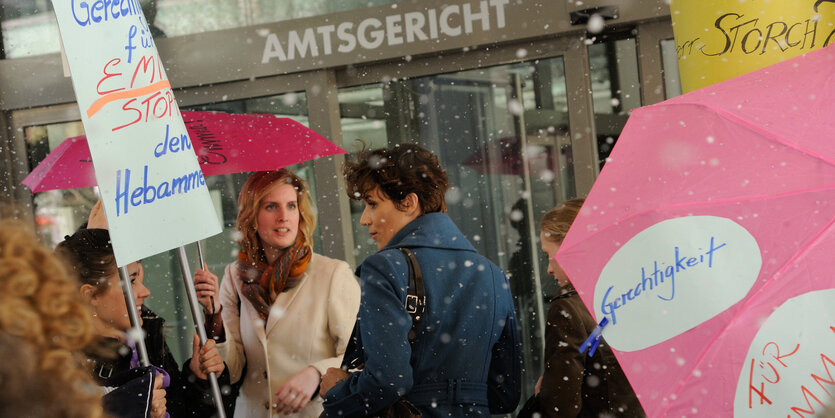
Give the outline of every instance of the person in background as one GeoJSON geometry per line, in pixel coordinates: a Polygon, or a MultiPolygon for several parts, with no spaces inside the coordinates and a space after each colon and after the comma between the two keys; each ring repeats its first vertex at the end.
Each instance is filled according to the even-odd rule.
{"type": "Polygon", "coordinates": [[[173,417],[208,417],[217,413],[207,379],[208,372],[216,372],[221,386],[229,386],[228,375],[214,341],[210,341],[201,348],[196,334],[193,341],[194,356],[185,362],[181,370],[165,342],[163,319],[152,312],[143,302],[151,293],[144,284],[144,271],[140,262],[129,263],[127,267],[142,328],[145,334],[145,343],[152,368],[141,367],[129,333],[131,325],[106,222],[99,202],[92,211],[89,222],[59,244],[55,251],[76,274],[79,280],[77,286],[78,292],[91,308],[91,319],[97,338],[97,342],[85,349],[93,376],[100,386],[105,388],[104,404],[107,414],[123,417],[144,417],[147,409],[152,418],[173,417]]]}
{"type": "Polygon", "coordinates": [[[580,212],[584,199],[576,198],[561,203],[544,214],[540,226],[540,239],[543,253],[549,258],[548,273],[558,282],[559,291],[552,301],[548,310],[545,336],[544,373],[537,383],[536,391],[542,413],[549,417],[646,417],[644,412],[633,390],[605,339],[601,341],[592,358],[578,350],[597,325],[578,295],[567,276],[554,257],[574,220],[580,212]]]}
{"type": "Polygon", "coordinates": [[[325,398],[324,408],[328,417],[357,417],[379,412],[403,397],[419,409],[423,417],[469,417],[512,412],[517,406],[521,390],[521,356],[516,318],[508,281],[502,270],[477,252],[446,213],[445,194],[449,186],[448,177],[433,153],[414,144],[400,144],[390,148],[361,152],[356,163],[346,163],[344,170],[349,198],[365,201],[365,207],[360,220],[376,242],[379,251],[365,260],[356,271],[361,281],[362,299],[354,334],[356,350],[346,354],[346,360],[358,359],[365,367],[351,373],[339,368],[329,369],[322,382],[321,392],[325,398]],[[415,255],[422,273],[426,297],[424,314],[419,324],[413,346],[407,337],[414,323],[405,306],[409,269],[406,257],[399,248],[409,248],[415,255]]]}
{"type": "Polygon", "coordinates": [[[242,187],[238,201],[237,229],[240,234],[238,260],[226,267],[217,298],[217,277],[206,269],[195,271],[195,287],[207,318],[210,334],[218,338],[220,350],[230,370],[233,383],[242,380],[234,416],[252,418],[285,415],[297,417],[318,417],[323,410],[317,394],[321,377],[328,368],[340,365],[356,316],[360,298],[359,286],[347,263],[313,253],[313,234],[316,223],[315,209],[306,182],[287,169],[253,173],[242,187]]]}
{"type": "Polygon", "coordinates": [[[78,352],[92,340],[94,335],[88,307],[78,295],[74,279],[50,250],[38,243],[33,233],[11,220],[0,221],[0,360],[0,417],[35,417],[98,418],[104,416],[101,395],[78,352]]]}

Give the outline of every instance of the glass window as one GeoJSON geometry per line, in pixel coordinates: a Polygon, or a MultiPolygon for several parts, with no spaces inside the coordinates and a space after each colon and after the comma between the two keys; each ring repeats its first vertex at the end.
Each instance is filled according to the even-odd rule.
{"type": "Polygon", "coordinates": [[[665,39],[660,42],[662,57],[662,61],[664,77],[665,93],[665,98],[668,99],[682,94],[680,79],[676,46],[674,39],[665,39]]]}
{"type": "MultiPolygon", "coordinates": [[[[35,210],[36,231],[44,243],[53,247],[63,240],[65,235],[71,234],[79,226],[87,220],[90,210],[97,200],[97,193],[92,187],[82,189],[54,190],[39,193],[34,196],[35,210]]],[[[66,138],[84,135],[84,130],[80,121],[27,127],[23,130],[27,149],[27,157],[30,167],[35,167],[41,161],[66,138]]]]}
{"type": "Polygon", "coordinates": [[[594,116],[598,147],[599,162],[602,167],[625,124],[631,110],[641,106],[641,99],[636,44],[634,37],[621,35],[599,37],[597,42],[588,47],[594,110],[594,116]]]}
{"type": "MultiPolygon", "coordinates": [[[[368,147],[386,147],[405,142],[418,143],[436,153],[447,172],[452,186],[447,195],[448,213],[478,251],[506,270],[510,278],[524,343],[525,362],[523,399],[532,394],[533,386],[542,371],[542,332],[544,308],[557,289],[552,278],[547,277],[545,260],[540,255],[538,240],[538,219],[559,201],[575,195],[568,122],[563,59],[558,58],[410,79],[343,89],[339,93],[340,107],[345,148],[355,157],[358,146],[356,139],[362,139],[368,147]]],[[[359,222],[364,204],[352,200],[351,212],[357,262],[377,251],[376,245],[359,222]]]]}
{"type": "MultiPolygon", "coordinates": [[[[178,259],[174,250],[142,260],[146,276],[145,283],[153,295],[146,300],[146,305],[164,318],[170,331],[167,336],[167,341],[175,357],[180,362],[191,356],[193,324],[182,280],[178,259]]],[[[40,192],[34,198],[37,231],[45,243],[54,247],[67,235],[72,233],[87,219],[90,209],[99,197],[94,187],[40,192]]],[[[249,173],[206,177],[206,182],[223,226],[223,233],[208,238],[203,241],[204,257],[211,271],[221,278],[225,266],[236,259],[235,228],[238,194],[249,173]]],[[[186,110],[223,111],[229,113],[268,113],[283,117],[289,117],[307,126],[307,107],[306,96],[302,93],[290,93],[281,95],[192,107],[186,110]]],[[[85,134],[81,122],[71,122],[27,127],[24,131],[30,167],[34,167],[52,150],[67,138],[85,134]]],[[[312,164],[299,164],[289,168],[309,182],[315,199],[315,185],[313,181],[312,164]]],[[[198,266],[196,245],[190,244],[186,248],[192,270],[198,266]]],[[[314,236],[314,248],[321,248],[321,236],[314,236]]]]}
{"type": "MultiPolygon", "coordinates": [[[[139,0],[155,38],[178,36],[281,21],[396,3],[401,0],[343,0],[337,1],[317,0],[139,0]]],[[[12,58],[58,52],[60,48],[57,24],[50,0],[20,0],[13,2],[4,2],[2,29],[6,58],[12,58]]]]}

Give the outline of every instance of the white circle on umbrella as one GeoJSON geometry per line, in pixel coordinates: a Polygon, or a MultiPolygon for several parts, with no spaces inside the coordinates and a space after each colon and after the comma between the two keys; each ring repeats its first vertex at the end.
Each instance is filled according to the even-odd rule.
{"type": "Polygon", "coordinates": [[[734,418],[774,416],[818,416],[824,409],[824,404],[830,404],[835,390],[835,330],[835,288],[805,293],[790,299],[778,307],[764,322],[752,341],[740,371],[734,399],[734,418]]]}
{"type": "Polygon", "coordinates": [[[602,335],[614,349],[630,352],[647,348],[675,337],[709,320],[744,298],[756,281],[762,265],[760,249],[754,237],[742,226],[728,218],[713,216],[686,216],[661,221],[635,235],[613,255],[603,269],[595,286],[594,301],[596,318],[609,317],[609,322],[602,335]]]}

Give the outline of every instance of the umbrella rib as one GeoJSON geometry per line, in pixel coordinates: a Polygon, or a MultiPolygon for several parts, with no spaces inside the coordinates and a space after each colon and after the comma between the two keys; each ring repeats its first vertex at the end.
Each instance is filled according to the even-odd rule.
{"type": "Polygon", "coordinates": [[[653,212],[686,207],[710,204],[711,205],[715,204],[761,200],[773,198],[788,197],[801,194],[827,190],[835,190],[835,184],[799,190],[795,190],[774,194],[756,195],[744,197],[735,197],[723,199],[682,203],[660,206],[644,210],[624,217],[617,220],[616,223],[608,225],[604,228],[594,232],[583,238],[581,241],[568,246],[562,246],[559,253],[563,253],[570,250],[588,240],[592,238],[632,219],[653,212]]]}
{"type": "MultiPolygon", "coordinates": [[[[825,227],[820,230],[814,237],[810,239],[806,245],[778,269],[771,279],[764,284],[741,305],[723,327],[721,332],[717,335],[724,335],[730,326],[737,321],[740,316],[746,312],[746,308],[763,292],[777,281],[773,279],[780,275],[793,264],[796,260],[809,252],[822,238],[825,234],[835,228],[835,217],[833,217],[825,227]]],[[[711,350],[712,346],[718,342],[721,338],[717,337],[712,340],[705,348],[693,365],[699,365],[711,350]]],[[[678,397],[678,394],[693,375],[692,371],[684,378],[675,391],[670,392],[678,397]]],[[[662,416],[672,406],[668,404],[662,411],[662,416]]]]}
{"type": "Polygon", "coordinates": [[[687,103],[669,103],[652,105],[653,107],[658,106],[668,106],[672,107],[683,106],[692,106],[701,107],[722,117],[731,121],[740,123],[741,126],[762,135],[767,138],[787,147],[820,160],[830,165],[835,166],[835,160],[827,158],[820,154],[801,147],[788,141],[772,132],[765,129],[734,113],[718,107],[714,107],[699,103],[685,102],[687,103]]]}

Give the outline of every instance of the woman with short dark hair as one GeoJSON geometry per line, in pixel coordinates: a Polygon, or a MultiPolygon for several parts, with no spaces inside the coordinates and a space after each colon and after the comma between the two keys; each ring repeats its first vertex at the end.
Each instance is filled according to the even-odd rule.
{"type": "Polygon", "coordinates": [[[403,397],[416,406],[424,417],[456,416],[483,416],[514,411],[520,396],[520,349],[515,315],[507,279],[502,270],[478,253],[447,215],[444,198],[449,182],[435,155],[417,145],[400,144],[388,149],[376,149],[360,155],[357,163],[346,163],[344,171],[350,198],[366,202],[360,223],[367,227],[379,250],[363,262],[356,271],[361,280],[362,296],[357,322],[354,329],[355,349],[346,353],[344,364],[355,359],[364,364],[362,369],[349,374],[341,369],[329,369],[322,382],[321,391],[327,416],[362,416],[379,412],[403,397]],[[424,312],[415,331],[413,344],[408,338],[414,321],[405,307],[410,272],[402,247],[413,253],[422,272],[425,295],[424,312]]]}

